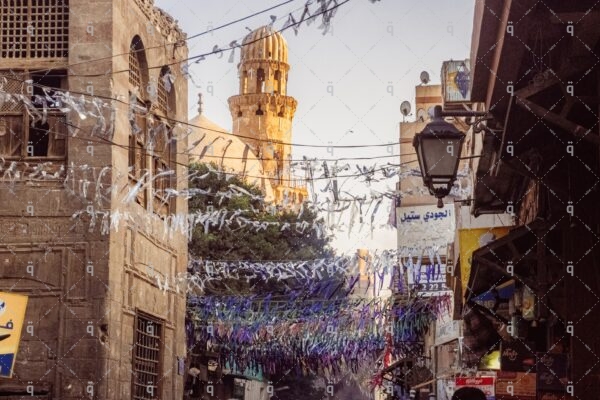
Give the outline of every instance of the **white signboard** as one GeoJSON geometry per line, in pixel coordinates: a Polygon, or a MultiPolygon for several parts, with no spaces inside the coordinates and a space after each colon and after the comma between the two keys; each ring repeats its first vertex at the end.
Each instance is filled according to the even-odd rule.
{"type": "Polygon", "coordinates": [[[456,390],[465,387],[474,387],[479,389],[486,394],[486,400],[495,400],[495,377],[491,376],[482,376],[480,377],[461,377],[455,378],[455,386],[456,390]]]}
{"type": "MultiPolygon", "coordinates": [[[[454,205],[450,204],[441,209],[434,205],[398,207],[398,216],[399,246],[402,254],[402,249],[407,249],[408,253],[412,249],[424,249],[428,247],[438,247],[440,254],[445,254],[447,244],[454,241],[455,227],[454,205]]],[[[413,250],[412,255],[416,255],[413,250]]]]}
{"type": "Polygon", "coordinates": [[[457,339],[461,336],[461,332],[462,320],[458,320],[442,321],[438,319],[436,322],[435,333],[435,346],[440,345],[451,341],[457,339]]]}

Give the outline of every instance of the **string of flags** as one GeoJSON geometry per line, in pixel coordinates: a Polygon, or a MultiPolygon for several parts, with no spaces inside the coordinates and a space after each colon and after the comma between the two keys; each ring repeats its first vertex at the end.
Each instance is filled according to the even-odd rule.
{"type": "Polygon", "coordinates": [[[393,306],[393,301],[377,299],[369,301],[346,299],[330,301],[301,301],[295,300],[275,302],[267,299],[241,298],[202,296],[192,296],[189,301],[192,345],[200,343],[201,347],[217,345],[221,358],[243,370],[261,370],[271,373],[302,364],[312,371],[320,371],[331,376],[347,371],[358,372],[358,359],[373,359],[392,343],[396,357],[404,356],[412,351],[410,343],[419,340],[420,336],[437,317],[449,309],[450,296],[415,298],[405,305],[393,306]]]}

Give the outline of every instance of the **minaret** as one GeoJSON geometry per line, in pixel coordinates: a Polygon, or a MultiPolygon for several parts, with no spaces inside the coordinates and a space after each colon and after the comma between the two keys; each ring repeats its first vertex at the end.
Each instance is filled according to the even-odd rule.
{"type": "Polygon", "coordinates": [[[291,185],[289,180],[291,176],[290,171],[291,146],[279,143],[290,143],[292,138],[291,131],[293,117],[298,103],[293,97],[287,96],[287,82],[289,70],[287,44],[282,35],[267,25],[255,30],[244,38],[241,53],[241,58],[238,68],[240,82],[238,95],[230,97],[228,101],[233,122],[232,133],[244,137],[240,138],[247,143],[262,162],[264,174],[271,180],[273,188],[282,190],[291,185]]]}

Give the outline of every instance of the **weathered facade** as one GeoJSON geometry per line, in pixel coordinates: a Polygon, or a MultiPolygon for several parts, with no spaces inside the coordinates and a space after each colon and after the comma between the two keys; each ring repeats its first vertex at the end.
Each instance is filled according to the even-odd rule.
{"type": "MultiPolygon", "coordinates": [[[[504,326],[510,326],[513,342],[532,343],[540,361],[547,355],[567,357],[569,368],[564,372],[552,371],[562,379],[549,393],[570,398],[597,399],[600,379],[598,356],[600,341],[595,332],[600,322],[597,304],[600,289],[598,240],[600,233],[600,215],[598,209],[599,146],[600,142],[598,127],[600,78],[597,60],[600,48],[600,11],[595,1],[515,1],[483,0],[476,3],[472,48],[472,101],[480,103],[490,113],[481,148],[481,157],[475,165],[476,175],[473,208],[474,215],[506,212],[514,214],[518,227],[502,238],[473,253],[473,269],[469,280],[467,301],[491,290],[501,290],[502,285],[514,281],[515,291],[533,296],[527,309],[517,297],[504,326]]],[[[538,378],[538,396],[542,396],[546,382],[538,378]]]]}
{"type": "Polygon", "coordinates": [[[170,190],[184,190],[187,140],[175,121],[187,121],[187,84],[178,63],[187,56],[185,37],[171,17],[153,6],[152,0],[118,1],[83,1],[41,2],[30,0],[0,4],[2,99],[0,107],[0,155],[2,159],[0,202],[0,289],[30,296],[24,330],[13,379],[0,381],[0,399],[15,399],[33,392],[38,398],[157,399],[182,398],[183,382],[178,360],[186,355],[184,330],[185,294],[158,287],[157,281],[187,270],[187,240],[182,232],[167,229],[173,214],[186,214],[187,204],[182,198],[169,197],[170,190]]]}
{"type": "Polygon", "coordinates": [[[238,66],[240,85],[238,95],[230,97],[228,101],[233,121],[232,133],[247,143],[258,158],[262,161],[264,175],[271,181],[276,202],[282,204],[285,195],[292,204],[302,203],[307,194],[304,182],[292,179],[290,164],[291,159],[292,123],[298,102],[292,97],[287,95],[287,87],[289,66],[287,44],[283,36],[268,26],[258,28],[243,39],[240,62],[238,66]]]}

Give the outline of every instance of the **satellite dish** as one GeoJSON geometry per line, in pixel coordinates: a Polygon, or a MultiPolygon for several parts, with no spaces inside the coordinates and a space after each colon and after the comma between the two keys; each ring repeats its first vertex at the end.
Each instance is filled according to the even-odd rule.
{"type": "Polygon", "coordinates": [[[422,84],[426,85],[427,84],[430,82],[430,77],[428,72],[426,71],[422,71],[420,75],[420,79],[422,84]]]}
{"type": "Polygon", "coordinates": [[[417,120],[420,122],[425,122],[427,116],[425,110],[422,108],[420,108],[417,112],[417,120]]]}
{"type": "Polygon", "coordinates": [[[403,101],[400,106],[400,110],[402,114],[404,117],[408,116],[411,110],[411,105],[409,101],[403,101]]]}

